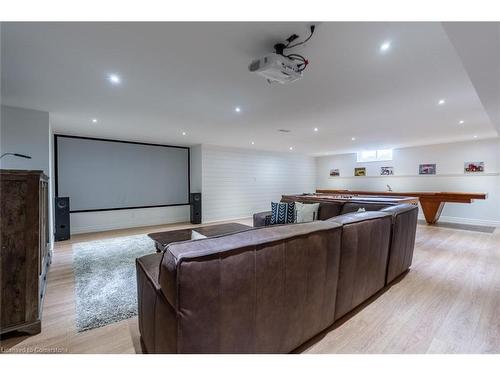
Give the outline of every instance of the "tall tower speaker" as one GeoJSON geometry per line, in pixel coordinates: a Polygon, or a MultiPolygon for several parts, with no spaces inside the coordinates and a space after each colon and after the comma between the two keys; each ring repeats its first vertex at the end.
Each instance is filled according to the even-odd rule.
{"type": "Polygon", "coordinates": [[[70,214],[69,197],[56,197],[55,202],[55,241],[61,241],[70,239],[70,214]]]}
{"type": "Polygon", "coordinates": [[[202,216],[202,212],[201,193],[191,193],[190,196],[190,220],[192,224],[201,224],[202,216]]]}

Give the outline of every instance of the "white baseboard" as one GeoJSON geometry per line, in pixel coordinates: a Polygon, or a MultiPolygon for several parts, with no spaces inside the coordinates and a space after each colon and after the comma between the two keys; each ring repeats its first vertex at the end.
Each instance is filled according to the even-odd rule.
{"type": "MultiPolygon", "coordinates": [[[[443,222],[456,224],[473,225],[485,226],[500,227],[500,221],[491,220],[487,220],[467,218],[459,217],[445,216],[441,216],[438,222],[443,222]]],[[[425,217],[422,215],[420,213],[418,219],[425,220],[425,217]]]]}
{"type": "Polygon", "coordinates": [[[190,220],[184,216],[179,216],[166,219],[150,220],[143,221],[139,222],[128,222],[112,223],[95,225],[91,225],[83,226],[71,229],[71,235],[77,234],[90,233],[107,231],[111,230],[115,230],[133,228],[158,225],[179,223],[183,223],[190,220]]]}

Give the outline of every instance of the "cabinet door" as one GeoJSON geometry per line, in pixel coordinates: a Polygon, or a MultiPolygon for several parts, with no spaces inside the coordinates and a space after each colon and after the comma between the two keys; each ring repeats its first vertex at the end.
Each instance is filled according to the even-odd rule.
{"type": "Polygon", "coordinates": [[[2,266],[0,288],[1,286],[1,310],[0,315],[2,328],[16,325],[24,322],[26,314],[25,293],[28,278],[26,266],[27,257],[25,240],[26,236],[25,230],[28,222],[26,196],[29,189],[27,181],[2,179],[1,188],[1,196],[2,200],[1,209],[1,228],[0,235],[2,266]]]}

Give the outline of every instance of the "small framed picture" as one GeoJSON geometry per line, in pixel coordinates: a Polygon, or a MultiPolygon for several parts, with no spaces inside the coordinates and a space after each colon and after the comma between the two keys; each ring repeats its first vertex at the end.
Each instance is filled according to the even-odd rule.
{"type": "Polygon", "coordinates": [[[354,176],[366,176],[366,169],[365,167],[361,167],[359,168],[355,168],[354,171],[354,176]]]}
{"type": "Polygon", "coordinates": [[[480,173],[484,172],[484,162],[465,162],[464,165],[464,173],[480,173]]]}
{"type": "Polygon", "coordinates": [[[394,175],[394,168],[391,166],[387,166],[389,167],[381,167],[380,170],[380,174],[381,176],[385,176],[394,175]]]}
{"type": "Polygon", "coordinates": [[[340,176],[340,172],[339,169],[331,169],[330,172],[330,176],[334,177],[335,176],[340,176]]]}
{"type": "Polygon", "coordinates": [[[420,164],[419,167],[419,174],[422,175],[435,175],[436,173],[436,164],[420,164]]]}

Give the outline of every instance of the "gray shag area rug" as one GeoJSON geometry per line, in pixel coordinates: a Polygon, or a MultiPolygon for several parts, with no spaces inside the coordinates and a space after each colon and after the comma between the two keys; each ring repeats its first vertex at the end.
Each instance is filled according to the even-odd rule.
{"type": "Polygon", "coordinates": [[[153,240],[145,235],[136,235],[124,237],[80,243],[73,245],[73,260],[75,279],[76,301],[76,328],[80,332],[104,326],[137,315],[137,296],[135,258],[156,252],[153,240]]]}

